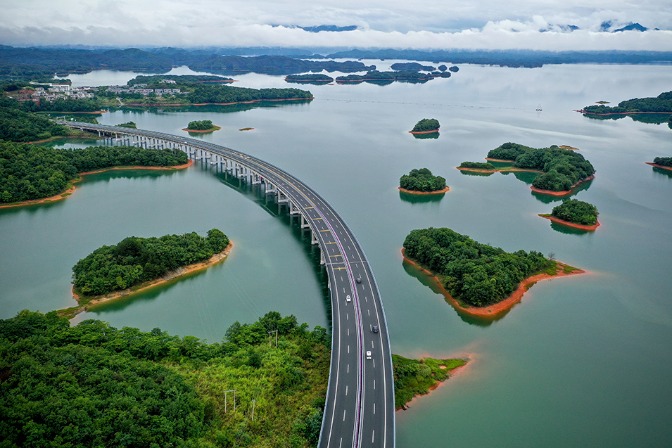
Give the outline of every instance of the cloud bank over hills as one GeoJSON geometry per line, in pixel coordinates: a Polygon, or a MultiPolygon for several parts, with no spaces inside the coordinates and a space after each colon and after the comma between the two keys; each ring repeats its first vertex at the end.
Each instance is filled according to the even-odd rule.
{"type": "Polygon", "coordinates": [[[339,2],[291,0],[280,2],[265,0],[194,0],[190,2],[171,0],[150,3],[125,0],[106,2],[91,0],[24,0],[3,6],[3,14],[0,18],[0,44],[20,46],[34,45],[157,46],[221,46],[240,47],[251,46],[448,49],[619,50],[672,50],[672,11],[667,0],[655,0],[636,5],[626,0],[596,0],[589,2],[574,0],[519,0],[443,1],[427,0],[421,3],[396,0],[343,0],[339,2]]]}

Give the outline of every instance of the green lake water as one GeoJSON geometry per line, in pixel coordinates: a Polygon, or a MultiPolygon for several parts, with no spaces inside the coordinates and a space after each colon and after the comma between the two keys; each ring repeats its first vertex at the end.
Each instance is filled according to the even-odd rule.
{"type": "MultiPolygon", "coordinates": [[[[452,77],[421,84],[305,86],[316,96],[310,103],[246,109],[205,108],[106,113],[97,120],[105,125],[133,121],[141,128],[183,135],[188,121],[210,119],[223,130],[197,137],[247,152],[279,166],[305,181],[333,205],[353,230],[370,261],[384,301],[393,352],[406,356],[470,356],[470,364],[433,393],[412,402],[409,410],[397,413],[397,447],[463,446],[467,447],[672,446],[672,275],[672,175],[644,164],[658,156],[672,156],[672,131],[665,125],[639,123],[629,119],[593,121],[573,111],[598,100],[617,101],[656,95],[671,88],[672,66],[564,65],[519,69],[465,65],[452,77]],[[486,323],[463,318],[427,285],[426,278],[402,264],[400,248],[410,229],[446,226],[480,241],[509,250],[537,250],[585,270],[590,274],[538,283],[502,320],[486,323]],[[575,145],[597,170],[596,179],[572,197],[597,205],[602,225],[596,232],[568,231],[536,215],[549,212],[560,201],[531,193],[532,174],[468,175],[455,169],[462,161],[482,161],[487,151],[509,140],[531,146],[575,145]],[[399,176],[422,166],[446,178],[451,191],[439,198],[413,198],[397,192],[399,176]],[[416,139],[407,132],[421,118],[438,118],[442,128],[438,139],[416,139]]],[[[118,327],[161,328],[171,333],[219,341],[234,321],[251,322],[271,309],[296,316],[300,321],[328,327],[328,298],[314,249],[277,209],[212,173],[208,167],[196,166],[181,172],[110,172],[87,177],[73,196],[57,204],[0,211],[0,318],[11,317],[24,308],[46,311],[73,305],[70,290],[71,267],[99,245],[116,243],[128,235],[149,236],[222,228],[236,245],[229,259],[203,273],[78,317],[102,319],[118,327]]],[[[123,82],[134,74],[96,73],[70,77],[76,85],[123,82]]],[[[249,87],[287,87],[281,77],[242,74],[235,85],[249,87]]]]}

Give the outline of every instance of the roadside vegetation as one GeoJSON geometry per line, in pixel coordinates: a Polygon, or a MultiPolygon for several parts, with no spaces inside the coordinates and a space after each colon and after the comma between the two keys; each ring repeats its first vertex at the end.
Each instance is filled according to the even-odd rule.
{"type": "Polygon", "coordinates": [[[33,446],[240,447],[314,447],[318,442],[329,368],[329,336],[324,328],[298,324],[294,316],[282,317],[278,312],[270,312],[252,324],[235,324],[230,327],[223,342],[207,343],[192,336],[172,336],[157,328],[149,332],[127,327],[117,329],[101,321],[87,320],[75,326],[53,313],[22,311],[16,317],[0,321],[0,413],[3,417],[0,426],[0,439],[5,447],[33,446]],[[277,331],[278,343],[268,335],[277,331]]]}
{"type": "Polygon", "coordinates": [[[74,292],[83,298],[102,295],[115,291],[127,289],[139,284],[159,278],[169,272],[188,265],[207,260],[215,254],[223,251],[229,245],[229,239],[220,229],[210,229],[205,238],[193,232],[181,235],[167,235],[159,237],[142,238],[133,236],[126,238],[115,245],[100,247],[84,258],[78,261],[73,268],[73,280],[74,292]]]}
{"type": "Polygon", "coordinates": [[[556,263],[546,258],[539,252],[534,251],[528,252],[521,250],[509,254],[502,249],[477,242],[472,239],[447,228],[427,228],[412,230],[403,243],[405,256],[418,262],[436,275],[449,293],[456,299],[472,306],[481,307],[496,303],[508,297],[525,278],[535,274],[555,269],[556,263]]]}
{"type": "Polygon", "coordinates": [[[419,360],[406,358],[399,355],[393,354],[392,358],[394,374],[395,394],[395,409],[405,408],[407,403],[411,401],[415,396],[423,395],[427,394],[440,383],[449,378],[451,371],[466,364],[468,360],[460,359],[446,359],[424,358],[419,360]]]}
{"type": "Polygon", "coordinates": [[[0,140],[4,140],[16,142],[28,142],[48,139],[57,136],[65,136],[69,135],[70,131],[67,127],[56,123],[45,116],[26,111],[19,102],[1,95],[0,96],[0,140]]]}
{"type": "Polygon", "coordinates": [[[400,188],[411,191],[428,192],[439,191],[445,189],[446,185],[446,179],[440,176],[434,176],[430,170],[426,168],[419,169],[413,169],[409,174],[401,176],[400,181],[400,188]]]}

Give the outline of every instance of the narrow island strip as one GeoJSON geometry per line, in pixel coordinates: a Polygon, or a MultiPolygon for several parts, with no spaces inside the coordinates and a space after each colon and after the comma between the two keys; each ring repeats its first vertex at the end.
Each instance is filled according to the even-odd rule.
{"type": "Polygon", "coordinates": [[[449,191],[450,191],[450,187],[447,186],[439,190],[431,191],[419,191],[407,189],[401,187],[397,187],[399,191],[407,194],[420,195],[434,195],[443,194],[449,191]]]}
{"type": "Polygon", "coordinates": [[[228,237],[220,229],[210,229],[205,237],[193,232],[180,235],[168,235],[145,238],[132,236],[126,238],[115,245],[103,245],[77,262],[73,268],[73,297],[78,301],[78,306],[61,310],[61,314],[70,317],[97,306],[150,289],[203,270],[226,259],[233,246],[228,237]]]}
{"type": "Polygon", "coordinates": [[[468,359],[439,359],[427,357],[420,359],[410,359],[393,353],[392,358],[394,374],[395,402],[395,410],[408,410],[408,404],[415,398],[424,395],[435,389],[458,370],[467,364],[468,359]]]}
{"type": "Polygon", "coordinates": [[[648,165],[658,168],[666,170],[672,171],[672,166],[667,166],[652,162],[644,162],[648,165]]]}

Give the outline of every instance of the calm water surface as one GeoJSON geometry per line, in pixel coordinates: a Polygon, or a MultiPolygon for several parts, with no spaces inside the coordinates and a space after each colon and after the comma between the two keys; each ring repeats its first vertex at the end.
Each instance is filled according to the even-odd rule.
{"type": "MultiPolygon", "coordinates": [[[[613,101],[655,95],[670,89],[672,68],[660,66],[560,65],[531,70],[464,65],[451,79],[438,79],[423,85],[308,86],[317,99],[309,103],[234,111],[218,108],[144,112],[114,111],[98,119],[106,125],[134,120],[140,128],[179,134],[189,121],[210,119],[223,130],[199,138],[248,152],[275,164],[304,180],[333,205],[355,232],[372,265],[385,303],[393,351],[406,356],[470,356],[469,366],[430,395],[414,401],[408,411],[397,413],[399,447],[463,446],[467,447],[672,446],[672,381],[672,277],[672,177],[643,164],[657,156],[672,156],[672,131],[667,126],[638,123],[630,119],[594,121],[572,111],[599,100],[613,101]],[[441,225],[507,250],[538,250],[591,272],[587,275],[538,283],[507,316],[491,324],[463,319],[411,269],[403,267],[399,248],[410,229],[441,225]],[[508,140],[532,146],[567,145],[578,147],[597,170],[596,180],[574,196],[598,206],[602,225],[594,234],[566,230],[538,217],[559,203],[529,192],[530,175],[469,176],[453,168],[463,161],[480,161],[490,149],[508,140]],[[396,189],[400,175],[423,166],[445,177],[452,190],[439,200],[403,198],[396,189]],[[407,132],[420,118],[437,118],[442,125],[439,139],[414,140],[407,132]]],[[[203,166],[176,173],[115,172],[88,177],[72,198],[54,205],[0,211],[0,301],[3,318],[25,308],[46,311],[71,305],[70,278],[72,264],[102,244],[114,244],[128,235],[149,236],[221,228],[237,244],[229,260],[188,279],[82,316],[109,321],[113,326],[159,327],[173,333],[220,340],[231,323],[252,321],[269,310],[291,313],[312,325],[328,326],[328,302],[314,253],[286,217],[277,217],[274,207],[224,181],[203,166]]],[[[236,86],[287,87],[281,77],[240,75],[236,86]]],[[[106,84],[96,76],[122,83],[134,74],[92,74],[71,77],[77,85],[106,84]]]]}

